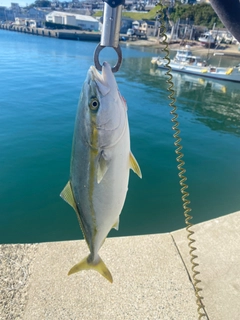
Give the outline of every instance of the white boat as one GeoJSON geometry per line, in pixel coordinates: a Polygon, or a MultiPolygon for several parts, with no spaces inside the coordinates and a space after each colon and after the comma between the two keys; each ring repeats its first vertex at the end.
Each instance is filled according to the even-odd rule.
{"type": "MultiPolygon", "coordinates": [[[[172,71],[173,78],[172,81],[174,85],[175,96],[179,96],[182,92],[197,90],[199,91],[199,89],[204,88],[211,87],[212,91],[222,93],[224,94],[229,93],[229,89],[227,88],[227,84],[231,85],[231,89],[233,85],[234,87],[234,94],[235,92],[239,93],[239,97],[240,97],[239,88],[239,84],[237,83],[230,83],[220,80],[205,78],[201,76],[197,76],[183,73],[175,72],[177,71],[172,71]]],[[[166,77],[166,71],[163,69],[157,68],[150,68],[150,73],[152,76],[156,76],[161,77],[161,78],[166,77]]],[[[233,93],[232,90],[231,93],[233,93]]]]}
{"type": "Polygon", "coordinates": [[[216,42],[212,35],[208,32],[206,32],[204,33],[200,36],[198,40],[202,45],[207,47],[211,47],[211,48],[215,46],[215,42],[216,42]]]}
{"type": "MultiPolygon", "coordinates": [[[[195,75],[200,75],[203,77],[213,78],[223,80],[238,82],[240,82],[240,63],[237,66],[225,68],[223,67],[218,67],[209,65],[203,60],[199,57],[191,54],[193,53],[188,49],[177,50],[176,56],[170,61],[170,68],[174,71],[182,72],[195,75]]],[[[167,60],[161,57],[152,57],[151,63],[157,67],[166,69],[167,60]]]]}

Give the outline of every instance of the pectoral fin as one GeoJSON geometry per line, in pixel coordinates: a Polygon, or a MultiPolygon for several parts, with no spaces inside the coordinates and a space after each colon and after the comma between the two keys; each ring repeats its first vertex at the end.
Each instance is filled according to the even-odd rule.
{"type": "Polygon", "coordinates": [[[98,162],[97,173],[97,183],[99,184],[102,180],[108,169],[109,165],[109,161],[106,156],[104,152],[105,151],[102,151],[99,158],[98,162]]]}
{"type": "Polygon", "coordinates": [[[130,153],[129,160],[130,164],[130,168],[141,178],[142,178],[142,175],[141,170],[137,162],[137,161],[131,151],[130,153]]]}
{"type": "Polygon", "coordinates": [[[74,198],[72,191],[71,185],[69,180],[67,184],[64,188],[60,194],[60,195],[69,205],[73,207],[73,208],[77,213],[77,208],[74,198]]]}

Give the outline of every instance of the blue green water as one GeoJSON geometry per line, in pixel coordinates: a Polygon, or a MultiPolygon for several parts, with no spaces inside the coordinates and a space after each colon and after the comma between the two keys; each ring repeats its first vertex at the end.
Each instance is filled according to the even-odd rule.
{"type": "MultiPolygon", "coordinates": [[[[81,87],[89,67],[93,62],[93,52],[97,43],[66,41],[0,30],[0,224],[0,243],[33,242],[65,240],[82,238],[75,213],[59,196],[69,177],[69,165],[75,116],[81,87]]],[[[157,54],[151,49],[123,47],[124,60],[121,69],[116,75],[120,90],[127,101],[131,136],[132,150],[140,165],[144,177],[141,181],[135,174],[131,173],[128,193],[124,208],[121,215],[119,231],[111,231],[110,236],[118,236],[165,232],[184,227],[184,221],[178,175],[173,142],[167,87],[164,76],[158,71],[151,69],[151,57],[157,54]]],[[[174,74],[182,142],[184,150],[192,211],[195,223],[240,210],[240,95],[239,84],[223,82],[214,82],[178,74],[174,74]]],[[[115,56],[111,50],[105,50],[101,58],[113,63],[115,56]]]]}

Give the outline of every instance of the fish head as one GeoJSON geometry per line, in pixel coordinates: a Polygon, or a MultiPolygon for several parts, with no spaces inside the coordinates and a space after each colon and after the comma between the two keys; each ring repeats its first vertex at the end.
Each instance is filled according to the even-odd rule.
{"type": "Polygon", "coordinates": [[[98,150],[109,147],[117,143],[124,131],[127,121],[127,115],[126,113],[127,109],[126,102],[120,93],[113,73],[112,72],[111,67],[107,62],[103,62],[102,73],[99,73],[95,67],[91,66],[88,72],[82,93],[83,97],[83,113],[85,120],[85,136],[88,143],[91,147],[98,150]]]}

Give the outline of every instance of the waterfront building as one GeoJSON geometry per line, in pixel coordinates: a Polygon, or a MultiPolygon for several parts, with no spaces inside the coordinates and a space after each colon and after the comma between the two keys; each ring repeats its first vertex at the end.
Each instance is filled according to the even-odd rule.
{"type": "Polygon", "coordinates": [[[6,21],[6,11],[5,13],[6,7],[4,6],[0,6],[0,21],[6,21]]]}
{"type": "Polygon", "coordinates": [[[80,27],[84,30],[99,30],[99,21],[94,18],[90,16],[85,15],[81,15],[72,13],[56,11],[53,11],[46,15],[46,21],[59,24],[76,26],[80,27]]]}
{"type": "Polygon", "coordinates": [[[13,10],[10,8],[8,8],[4,6],[0,6],[0,21],[14,21],[14,17],[15,18],[13,10]]]}
{"type": "Polygon", "coordinates": [[[141,20],[136,20],[132,22],[132,28],[136,30],[141,33],[145,34],[148,36],[156,36],[158,32],[158,29],[160,25],[159,21],[141,20]]]}
{"type": "Polygon", "coordinates": [[[16,16],[21,13],[21,8],[18,3],[11,3],[11,8],[14,13],[15,17],[16,16]]]}
{"type": "Polygon", "coordinates": [[[140,26],[139,31],[143,32],[144,33],[148,36],[156,36],[158,34],[158,30],[160,26],[160,22],[159,21],[155,21],[145,20],[145,21],[141,23],[141,28],[140,26]]]}
{"type": "Polygon", "coordinates": [[[46,15],[51,11],[49,10],[37,8],[31,8],[28,10],[23,10],[19,13],[15,15],[15,24],[18,25],[24,25],[34,27],[41,27],[43,26],[45,21],[46,21],[46,15]]]}
{"type": "Polygon", "coordinates": [[[121,24],[120,33],[126,34],[128,29],[133,27],[132,26],[133,19],[129,18],[123,16],[122,19],[121,24]]]}
{"type": "Polygon", "coordinates": [[[26,16],[26,17],[28,20],[32,20],[36,22],[36,26],[41,27],[43,26],[45,21],[46,21],[46,15],[50,13],[52,11],[49,9],[31,8],[27,11],[26,16]]]}

